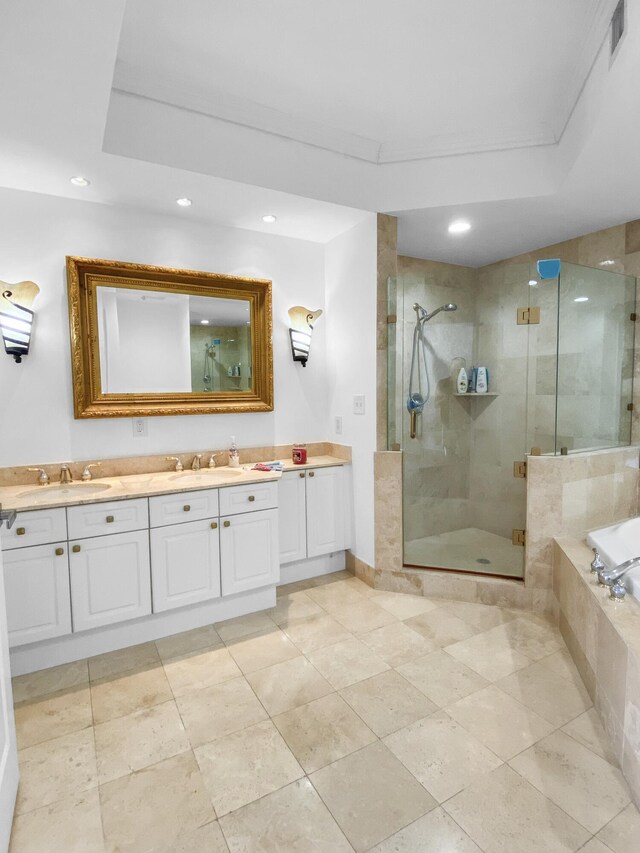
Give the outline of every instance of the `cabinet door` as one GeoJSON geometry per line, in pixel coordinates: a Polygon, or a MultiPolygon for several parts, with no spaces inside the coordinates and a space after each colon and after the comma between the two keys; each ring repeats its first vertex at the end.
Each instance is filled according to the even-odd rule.
{"type": "Polygon", "coordinates": [[[307,553],[306,508],[305,486],[306,472],[301,471],[284,472],[278,484],[280,563],[283,564],[306,559],[307,553]]]}
{"type": "Polygon", "coordinates": [[[4,555],[4,573],[9,641],[9,646],[18,646],[71,633],[71,622],[68,555],[66,541],[57,543],[7,551],[4,555]]]}
{"type": "Polygon", "coordinates": [[[218,519],[179,524],[153,529],[150,533],[153,611],[157,612],[220,597],[220,557],[218,519]]]}
{"type": "Polygon", "coordinates": [[[229,595],[277,583],[279,579],[278,538],[278,511],[274,509],[235,515],[221,519],[220,539],[222,595],[229,595]]]}
{"type": "Polygon", "coordinates": [[[86,539],[70,543],[70,574],[74,632],[136,618],[151,613],[149,531],[138,531],[86,539]]]}
{"type": "Polygon", "coordinates": [[[307,523],[307,553],[310,558],[333,552],[344,550],[345,544],[345,511],[344,480],[342,467],[327,467],[307,471],[306,505],[307,523]]]}

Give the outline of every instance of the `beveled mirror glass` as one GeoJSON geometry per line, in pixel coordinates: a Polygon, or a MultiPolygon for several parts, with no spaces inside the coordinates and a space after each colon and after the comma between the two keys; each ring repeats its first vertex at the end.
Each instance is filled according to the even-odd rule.
{"type": "Polygon", "coordinates": [[[75,417],[84,418],[269,411],[273,409],[271,281],[84,258],[67,257],[67,267],[75,417]]]}

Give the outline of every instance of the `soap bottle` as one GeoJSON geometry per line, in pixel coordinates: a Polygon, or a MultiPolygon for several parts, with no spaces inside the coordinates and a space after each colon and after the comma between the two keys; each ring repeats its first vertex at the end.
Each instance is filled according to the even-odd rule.
{"type": "Polygon", "coordinates": [[[458,372],[456,386],[456,390],[458,394],[463,394],[467,392],[468,386],[468,379],[466,370],[463,366],[458,372]]]}
{"type": "Polygon", "coordinates": [[[476,384],[476,393],[488,393],[488,385],[489,379],[487,367],[482,366],[477,367],[476,384]]]}
{"type": "Polygon", "coordinates": [[[467,389],[468,393],[474,393],[476,390],[477,368],[472,366],[468,374],[468,387],[467,389]]]}
{"type": "Polygon", "coordinates": [[[240,467],[239,451],[235,440],[235,436],[231,436],[231,442],[230,447],[228,452],[229,460],[229,467],[234,468],[240,467]]]}

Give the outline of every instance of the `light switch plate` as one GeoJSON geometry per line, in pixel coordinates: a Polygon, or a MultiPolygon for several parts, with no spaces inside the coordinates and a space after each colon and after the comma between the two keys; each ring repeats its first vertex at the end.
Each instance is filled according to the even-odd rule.
{"type": "Polygon", "coordinates": [[[353,400],[353,410],[354,414],[359,415],[365,415],[365,395],[354,395],[353,400]]]}
{"type": "Polygon", "coordinates": [[[133,421],[133,434],[135,438],[140,438],[148,436],[148,423],[146,418],[134,418],[133,421]]]}
{"type": "Polygon", "coordinates": [[[342,417],[340,416],[335,416],[334,423],[334,430],[337,435],[341,435],[342,433],[342,417]]]}

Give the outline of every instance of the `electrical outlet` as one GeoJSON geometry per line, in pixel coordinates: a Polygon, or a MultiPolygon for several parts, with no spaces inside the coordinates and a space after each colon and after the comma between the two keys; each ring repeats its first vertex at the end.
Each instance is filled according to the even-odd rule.
{"type": "Polygon", "coordinates": [[[365,415],[365,395],[354,395],[353,400],[353,410],[354,414],[359,415],[365,415]]]}
{"type": "Polygon", "coordinates": [[[334,423],[334,428],[335,434],[340,435],[342,434],[342,417],[340,416],[335,416],[334,423]]]}
{"type": "Polygon", "coordinates": [[[133,420],[133,434],[135,438],[140,438],[148,436],[148,423],[146,418],[137,418],[133,420]]]}

